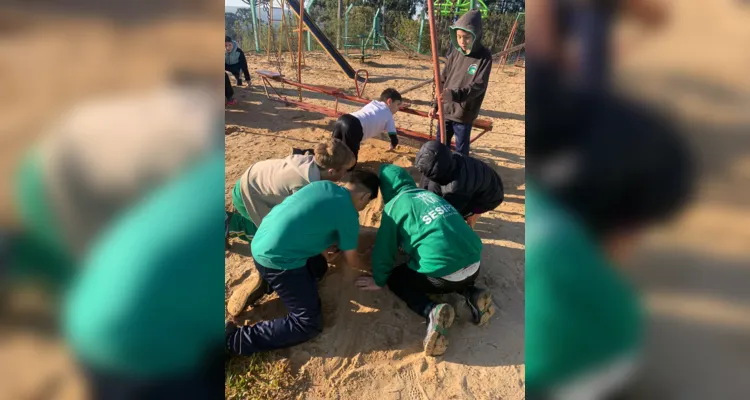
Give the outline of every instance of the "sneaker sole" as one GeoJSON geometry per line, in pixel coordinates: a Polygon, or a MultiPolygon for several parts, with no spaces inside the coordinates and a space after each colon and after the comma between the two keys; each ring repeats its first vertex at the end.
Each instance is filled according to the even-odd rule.
{"type": "MultiPolygon", "coordinates": [[[[424,353],[429,356],[438,356],[443,354],[446,352],[449,343],[448,338],[441,334],[435,330],[428,333],[424,341],[424,353]]],[[[437,326],[443,331],[451,327],[455,317],[455,312],[452,306],[446,304],[439,310],[437,318],[437,326]]]]}
{"type": "Polygon", "coordinates": [[[470,308],[472,309],[472,313],[475,324],[479,326],[483,326],[489,321],[496,311],[492,299],[491,293],[488,291],[483,291],[478,297],[476,301],[478,309],[474,309],[474,307],[469,303],[470,308]]]}
{"type": "Polygon", "coordinates": [[[227,303],[227,311],[231,316],[235,317],[241,313],[246,308],[248,304],[252,305],[256,301],[262,297],[263,293],[260,291],[261,287],[261,279],[259,275],[255,274],[239,286],[231,295],[227,303]]]}

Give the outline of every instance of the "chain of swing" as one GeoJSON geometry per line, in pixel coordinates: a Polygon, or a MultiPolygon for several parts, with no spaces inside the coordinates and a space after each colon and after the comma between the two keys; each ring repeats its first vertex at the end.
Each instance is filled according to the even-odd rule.
{"type": "MultiPolygon", "coordinates": [[[[267,17],[268,25],[268,32],[270,39],[270,45],[269,52],[273,52],[275,56],[275,65],[279,75],[283,76],[282,57],[283,43],[281,40],[277,40],[273,26],[273,20],[270,9],[270,2],[274,0],[261,0],[261,6],[267,17]],[[279,51],[271,51],[274,49],[279,51]]],[[[292,66],[296,65],[296,58],[295,53],[291,47],[289,40],[291,33],[291,23],[286,23],[285,28],[286,32],[280,32],[281,34],[285,33],[286,35],[288,51],[290,53],[292,66]]],[[[291,11],[287,10],[286,18],[291,22],[291,11]]],[[[296,68],[293,68],[298,80],[299,78],[296,68]]],[[[282,82],[282,90],[284,87],[283,80],[282,82]]],[[[282,8],[282,14],[284,11],[282,8]]]]}

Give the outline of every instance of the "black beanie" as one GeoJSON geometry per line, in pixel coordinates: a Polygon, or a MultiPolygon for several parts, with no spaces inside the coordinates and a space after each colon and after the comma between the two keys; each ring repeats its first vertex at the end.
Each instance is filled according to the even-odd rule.
{"type": "Polygon", "coordinates": [[[229,36],[225,36],[225,42],[232,42],[232,38],[229,36]]]}

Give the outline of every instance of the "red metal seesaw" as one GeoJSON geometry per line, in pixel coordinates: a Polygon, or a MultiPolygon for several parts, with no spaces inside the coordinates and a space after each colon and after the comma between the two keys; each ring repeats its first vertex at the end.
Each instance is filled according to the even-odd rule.
{"type": "MultiPolygon", "coordinates": [[[[265,70],[257,70],[256,72],[261,78],[263,83],[266,96],[271,100],[294,106],[307,111],[316,112],[334,118],[336,118],[346,113],[338,111],[339,98],[362,104],[367,104],[372,100],[361,97],[349,95],[343,92],[338,88],[328,86],[304,84],[284,78],[282,75],[276,72],[265,70]],[[283,95],[273,86],[272,82],[276,82],[307,90],[318,93],[330,95],[336,99],[336,104],[334,109],[312,104],[299,100],[295,100],[283,95]],[[273,96],[269,91],[269,87],[273,93],[273,96]]],[[[486,133],[492,130],[493,124],[492,120],[478,119],[473,122],[473,127],[480,129],[479,133],[470,140],[471,144],[486,133]]],[[[423,133],[401,128],[397,128],[397,134],[422,142],[434,140],[434,137],[423,133]]],[[[409,114],[429,118],[429,113],[413,109],[407,106],[402,106],[399,111],[409,114]]]]}

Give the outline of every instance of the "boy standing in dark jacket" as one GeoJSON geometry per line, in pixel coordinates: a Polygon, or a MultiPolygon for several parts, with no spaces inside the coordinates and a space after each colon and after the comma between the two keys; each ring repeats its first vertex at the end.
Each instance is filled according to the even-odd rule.
{"type": "Polygon", "coordinates": [[[242,80],[240,74],[241,72],[244,76],[249,86],[251,80],[245,55],[236,42],[232,40],[230,36],[225,36],[225,71],[228,71],[233,74],[236,79],[238,87],[242,85],[242,80]]]}
{"type": "MultiPolygon", "coordinates": [[[[481,45],[482,31],[481,13],[475,9],[463,15],[450,29],[451,42],[454,47],[448,56],[441,77],[441,84],[443,91],[439,96],[443,103],[444,116],[449,144],[455,134],[457,151],[465,155],[469,155],[471,125],[477,117],[483,101],[489,80],[492,63],[492,56],[490,50],[481,45]]],[[[437,140],[441,141],[441,133],[438,129],[437,140]]],[[[436,105],[430,115],[436,114],[436,105]]]]}
{"type": "Polygon", "coordinates": [[[452,153],[448,147],[439,142],[431,141],[423,145],[416,155],[415,166],[423,175],[420,186],[442,197],[456,209],[473,229],[479,215],[492,210],[501,204],[504,198],[503,185],[500,176],[486,163],[459,153],[452,153]]]}

